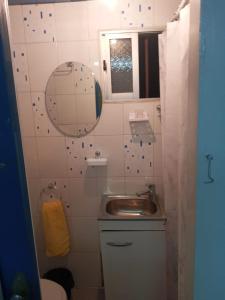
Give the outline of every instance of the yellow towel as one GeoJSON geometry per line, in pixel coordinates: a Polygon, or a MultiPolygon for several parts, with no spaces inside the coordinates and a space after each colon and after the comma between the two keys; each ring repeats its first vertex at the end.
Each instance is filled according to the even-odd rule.
{"type": "Polygon", "coordinates": [[[42,215],[43,219],[44,231],[46,246],[46,254],[48,257],[59,256],[64,256],[68,254],[70,250],[70,242],[69,231],[65,216],[63,205],[60,200],[54,199],[55,200],[47,201],[43,202],[42,209],[42,215]]]}

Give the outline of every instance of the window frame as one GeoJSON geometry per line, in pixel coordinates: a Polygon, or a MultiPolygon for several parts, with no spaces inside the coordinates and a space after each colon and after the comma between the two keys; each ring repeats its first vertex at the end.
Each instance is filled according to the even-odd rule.
{"type": "Polygon", "coordinates": [[[106,82],[105,80],[106,89],[106,93],[107,99],[113,100],[122,99],[132,99],[139,98],[139,79],[137,75],[135,75],[138,71],[139,67],[138,52],[138,33],[108,33],[104,35],[103,44],[104,42],[103,51],[103,61],[105,61],[106,62],[107,70],[104,70],[106,82]],[[132,66],[133,88],[133,92],[123,93],[113,93],[112,90],[111,70],[110,47],[110,40],[112,40],[113,39],[130,39],[131,41],[132,53],[132,66]]]}
{"type": "Polygon", "coordinates": [[[118,30],[102,31],[100,33],[100,41],[101,63],[101,81],[103,84],[103,88],[104,102],[115,102],[119,103],[120,102],[140,100],[147,101],[155,98],[139,98],[139,64],[138,41],[138,33],[150,32],[154,33],[156,32],[163,31],[164,27],[157,26],[159,27],[146,28],[144,29],[118,30]],[[131,38],[132,42],[132,51],[133,73],[133,93],[112,93],[111,76],[110,51],[109,39],[118,39],[120,38],[131,38]],[[107,70],[104,70],[104,61],[106,62],[106,66],[107,70]]]}

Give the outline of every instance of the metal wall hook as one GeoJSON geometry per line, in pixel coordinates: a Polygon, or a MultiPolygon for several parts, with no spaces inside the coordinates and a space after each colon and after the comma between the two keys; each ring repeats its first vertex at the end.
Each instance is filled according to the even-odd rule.
{"type": "Polygon", "coordinates": [[[208,162],[208,172],[207,177],[208,175],[208,180],[203,183],[208,184],[215,182],[213,181],[215,181],[213,177],[212,178],[212,173],[211,166],[212,160],[215,158],[210,154],[208,154],[205,156],[208,162]]]}
{"type": "Polygon", "coordinates": [[[53,197],[58,198],[61,200],[62,200],[62,195],[60,191],[59,191],[57,186],[56,183],[51,183],[53,182],[49,183],[47,187],[43,188],[40,193],[40,197],[42,201],[44,195],[51,198],[53,197]]]}

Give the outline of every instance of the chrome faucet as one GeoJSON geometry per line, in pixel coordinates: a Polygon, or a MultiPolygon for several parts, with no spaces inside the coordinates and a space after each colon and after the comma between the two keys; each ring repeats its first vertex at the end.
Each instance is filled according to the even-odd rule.
{"type": "Polygon", "coordinates": [[[149,197],[155,198],[156,195],[155,186],[154,184],[149,184],[148,186],[148,190],[146,191],[136,193],[137,196],[139,197],[145,195],[149,195],[149,197]]]}
{"type": "Polygon", "coordinates": [[[148,186],[148,190],[143,192],[137,193],[135,194],[139,197],[144,196],[142,195],[147,195],[149,200],[150,209],[152,213],[153,213],[157,212],[158,208],[157,208],[158,206],[156,194],[155,185],[153,184],[149,184],[148,186]]]}

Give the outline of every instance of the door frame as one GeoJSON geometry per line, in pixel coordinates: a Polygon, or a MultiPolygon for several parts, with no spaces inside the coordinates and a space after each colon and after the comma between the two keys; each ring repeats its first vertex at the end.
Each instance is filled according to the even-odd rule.
{"type": "Polygon", "coordinates": [[[17,273],[22,271],[27,279],[30,289],[30,298],[36,300],[41,300],[39,278],[31,216],[27,187],[22,147],[17,107],[15,89],[12,68],[10,45],[9,40],[8,5],[7,1],[0,0],[0,58],[1,62],[0,67],[0,97],[1,101],[0,120],[0,180],[1,194],[0,229],[1,242],[0,253],[0,278],[5,299],[9,299],[12,292],[12,283],[17,273]]]}

